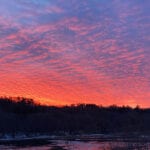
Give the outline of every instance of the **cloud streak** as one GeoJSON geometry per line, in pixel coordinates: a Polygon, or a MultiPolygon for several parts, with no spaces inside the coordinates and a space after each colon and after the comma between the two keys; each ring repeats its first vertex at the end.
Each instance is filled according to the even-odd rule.
{"type": "Polygon", "coordinates": [[[144,107],[150,107],[150,70],[149,68],[150,64],[149,60],[150,54],[149,50],[150,44],[149,30],[150,22],[148,5],[150,5],[148,0],[143,3],[139,0],[132,2],[128,0],[124,2],[117,0],[107,2],[103,0],[83,1],[78,2],[74,0],[66,0],[44,1],[40,0],[36,1],[32,0],[22,1],[13,0],[9,3],[3,0],[0,1],[0,14],[1,12],[0,22],[0,95],[31,97],[44,104],[53,104],[60,105],[76,103],[93,103],[107,105],[113,104],[134,106],[138,104],[144,107]]]}

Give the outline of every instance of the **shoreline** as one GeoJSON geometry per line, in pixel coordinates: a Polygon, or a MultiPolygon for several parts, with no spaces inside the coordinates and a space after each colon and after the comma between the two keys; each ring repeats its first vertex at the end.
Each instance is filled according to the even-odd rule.
{"type": "Polygon", "coordinates": [[[80,134],[76,135],[41,135],[35,136],[37,135],[27,136],[20,136],[10,137],[10,136],[6,138],[0,138],[0,145],[41,145],[50,144],[54,142],[55,141],[73,141],[86,142],[90,142],[94,141],[99,142],[150,142],[150,135],[128,135],[110,134],[80,134]]]}

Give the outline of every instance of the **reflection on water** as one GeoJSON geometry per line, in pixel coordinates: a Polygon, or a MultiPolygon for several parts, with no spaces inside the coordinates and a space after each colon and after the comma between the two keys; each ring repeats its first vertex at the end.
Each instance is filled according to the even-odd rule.
{"type": "Polygon", "coordinates": [[[91,142],[74,141],[68,141],[59,140],[55,141],[52,141],[52,143],[47,145],[41,146],[20,147],[12,146],[0,146],[0,150],[129,150],[127,149],[134,150],[146,150],[150,149],[150,143],[144,143],[146,142],[141,143],[125,142],[99,142],[89,141],[91,142]]]}

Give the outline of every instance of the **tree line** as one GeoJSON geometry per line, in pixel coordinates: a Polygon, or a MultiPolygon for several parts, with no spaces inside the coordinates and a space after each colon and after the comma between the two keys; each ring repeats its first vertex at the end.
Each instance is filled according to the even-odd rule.
{"type": "Polygon", "coordinates": [[[128,106],[124,106],[120,107],[113,105],[108,107],[98,106],[94,104],[82,104],[67,106],[60,107],[52,106],[44,106],[33,103],[35,102],[31,99],[23,98],[18,98],[14,101],[11,97],[0,97],[0,133],[1,135],[9,133],[10,134],[22,133],[27,134],[41,133],[42,134],[51,134],[68,133],[72,134],[87,133],[99,133],[103,134],[114,133],[131,133],[135,132],[142,133],[150,133],[150,109],[143,109],[138,107],[132,108],[128,106]]]}

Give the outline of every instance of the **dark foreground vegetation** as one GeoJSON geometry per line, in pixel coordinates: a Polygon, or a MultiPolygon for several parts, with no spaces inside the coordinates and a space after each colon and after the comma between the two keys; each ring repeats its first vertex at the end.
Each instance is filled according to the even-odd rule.
{"type": "Polygon", "coordinates": [[[33,99],[19,98],[15,101],[10,98],[0,98],[0,135],[9,134],[13,135],[17,133],[32,134],[36,133],[47,134],[54,134],[67,133],[71,134],[90,133],[102,133],[106,134],[111,133],[146,133],[150,134],[150,109],[142,109],[138,107],[134,108],[126,107],[108,106],[110,107],[97,106],[93,104],[83,104],[67,106],[60,107],[50,106],[43,106],[34,104],[33,99]]]}

